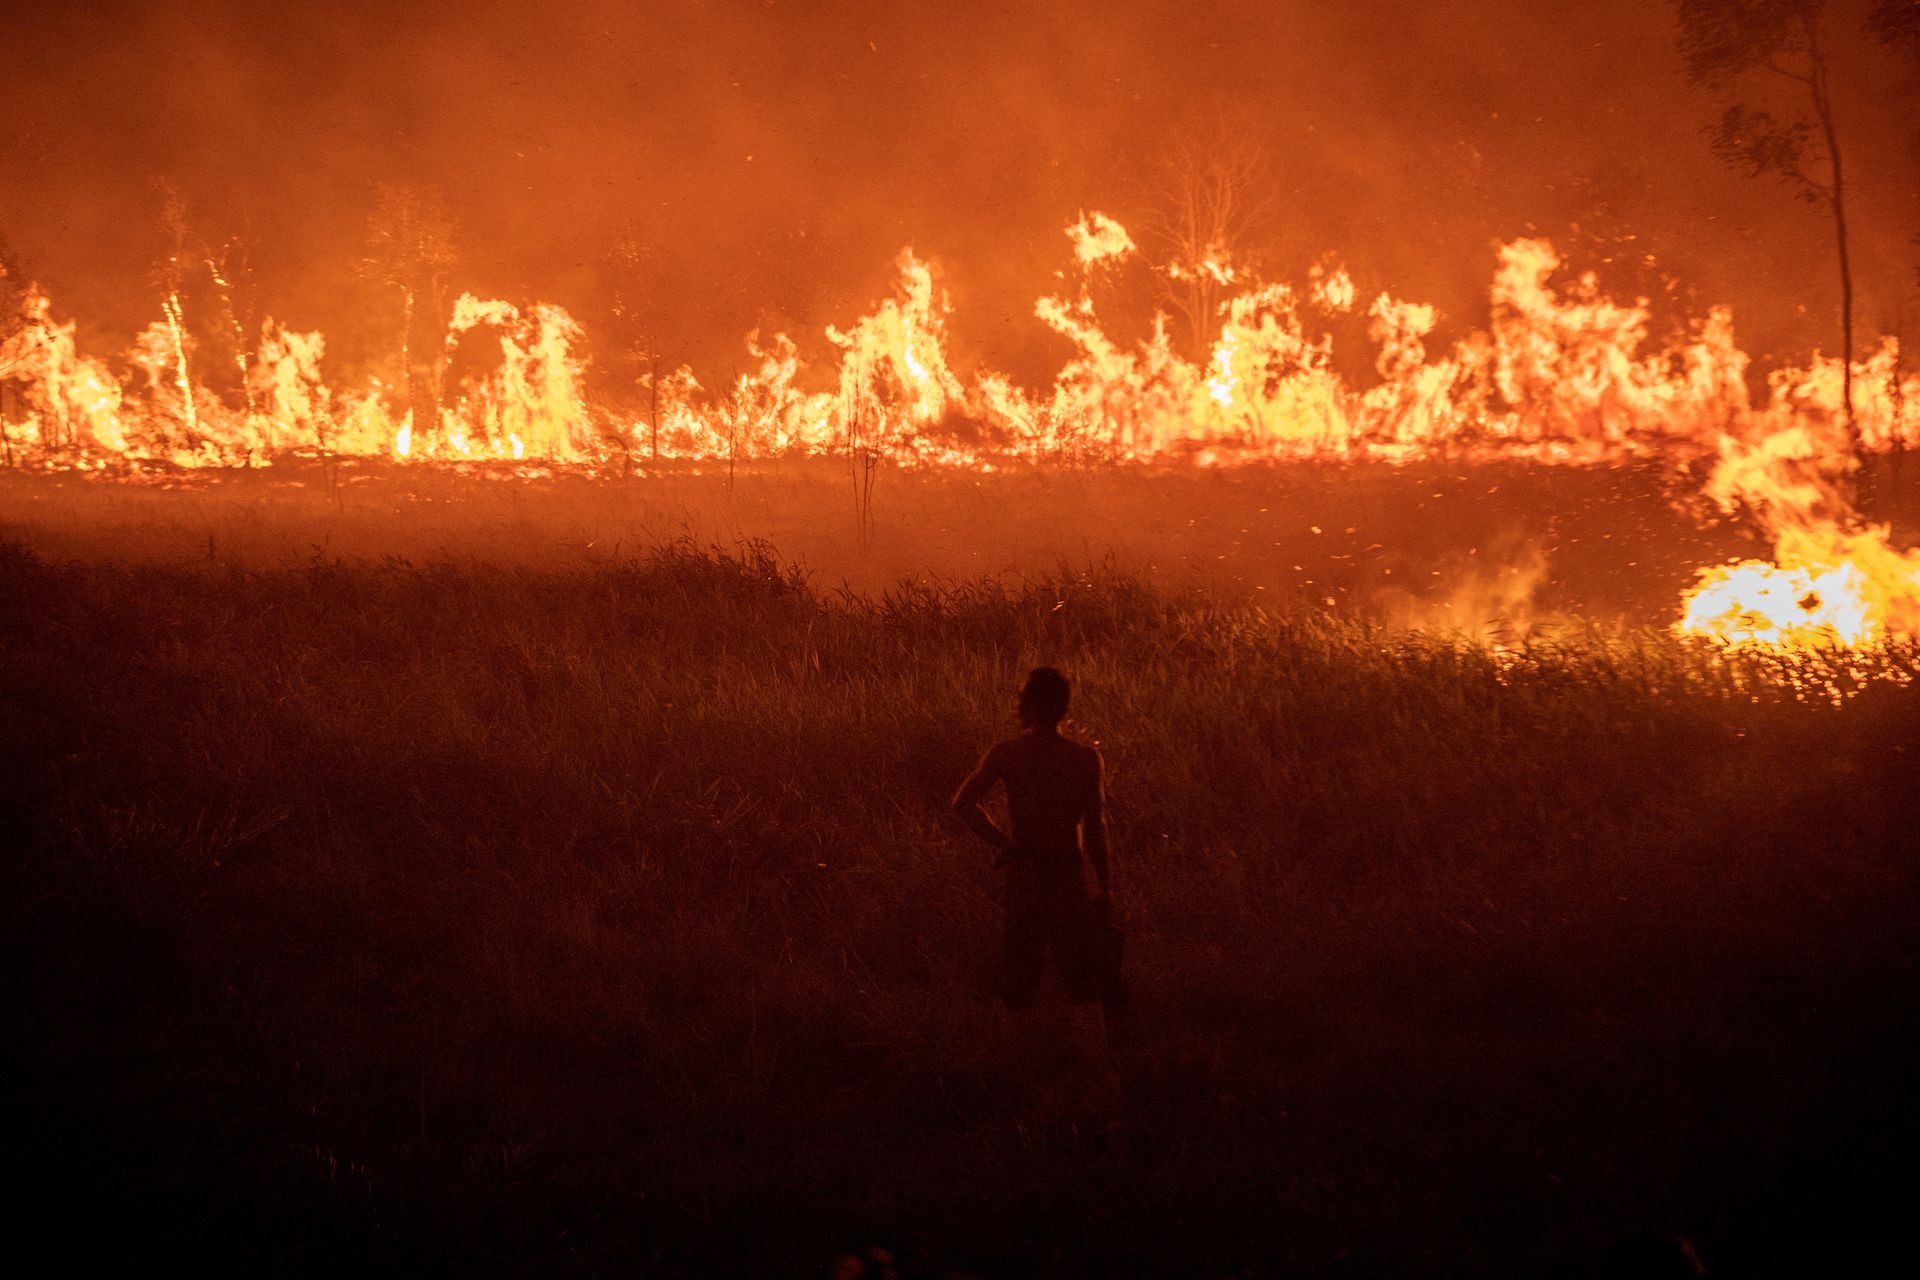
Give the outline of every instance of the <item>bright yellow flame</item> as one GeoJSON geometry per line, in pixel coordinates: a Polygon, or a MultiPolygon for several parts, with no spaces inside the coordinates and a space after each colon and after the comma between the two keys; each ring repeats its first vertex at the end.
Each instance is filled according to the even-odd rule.
{"type": "MultiPolygon", "coordinates": [[[[826,328],[831,364],[810,370],[790,336],[748,336],[748,370],[708,391],[689,369],[648,370],[636,413],[588,403],[584,332],[563,308],[460,297],[446,339],[461,374],[416,421],[407,388],[370,381],[336,392],[324,378],[325,340],[267,320],[244,370],[244,405],[195,382],[187,316],[176,294],[134,346],[128,383],[76,349],[74,323],[56,323],[45,295],[30,289],[0,352],[0,375],[26,385],[26,421],[8,425],[8,443],[38,463],[91,466],[113,458],[191,466],[253,464],[296,450],[409,459],[592,463],[640,452],[696,458],[863,451],[897,460],[989,468],[1011,458],[1103,461],[1181,457],[1201,465],[1272,458],[1517,458],[1549,463],[1612,464],[1652,455],[1715,464],[1707,495],[1764,527],[1775,543],[1775,560],[1705,569],[1677,629],[1747,645],[1855,645],[1919,633],[1915,559],[1860,522],[1850,499],[1851,444],[1840,424],[1841,364],[1829,358],[1771,375],[1767,402],[1752,405],[1729,313],[1715,309],[1684,342],[1650,349],[1646,308],[1608,300],[1590,275],[1567,281],[1551,244],[1528,238],[1501,247],[1490,291],[1492,323],[1443,349],[1428,349],[1440,318],[1433,307],[1379,293],[1367,308],[1377,380],[1355,387],[1336,370],[1327,316],[1352,311],[1359,293],[1343,267],[1316,266],[1301,289],[1262,281],[1216,246],[1189,263],[1146,264],[1168,279],[1201,279],[1218,288],[1217,334],[1200,355],[1178,348],[1162,315],[1140,341],[1110,337],[1094,307],[1094,275],[1141,251],[1120,222],[1090,211],[1066,229],[1077,270],[1033,311],[1071,350],[1051,385],[1031,390],[990,369],[958,371],[946,345],[948,305],[927,262],[903,251],[894,293],[847,326],[826,328]]],[[[1852,370],[1858,433],[1869,450],[1920,446],[1920,374],[1905,373],[1897,343],[1888,338],[1852,370]]]]}
{"type": "Polygon", "coordinates": [[[1675,629],[1682,634],[1708,637],[1731,643],[1801,648],[1866,645],[1920,634],[1920,550],[1901,553],[1890,546],[1884,526],[1852,534],[1823,527],[1782,533],[1773,563],[1753,560],[1701,570],[1699,586],[1686,598],[1683,616],[1675,629]]]}
{"type": "Polygon", "coordinates": [[[1135,251],[1136,247],[1129,234],[1121,224],[1104,214],[1093,212],[1084,214],[1080,222],[1068,226],[1068,236],[1073,244],[1076,258],[1083,268],[1115,261],[1135,251]]]}

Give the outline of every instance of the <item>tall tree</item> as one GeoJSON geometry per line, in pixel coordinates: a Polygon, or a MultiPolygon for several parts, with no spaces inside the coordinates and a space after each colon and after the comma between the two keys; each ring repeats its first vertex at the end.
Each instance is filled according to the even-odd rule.
{"type": "MultiPolygon", "coordinates": [[[[0,233],[0,350],[7,350],[4,344],[13,334],[24,327],[25,320],[22,309],[28,285],[21,267],[14,256],[4,235],[0,233]]],[[[0,363],[0,383],[4,383],[12,374],[10,363],[0,363]]]]}
{"type": "Polygon", "coordinates": [[[437,431],[445,340],[447,276],[456,259],[454,223],[437,188],[416,184],[380,184],[367,224],[367,253],[361,265],[365,276],[398,290],[402,305],[401,357],[407,383],[408,405],[415,438],[425,441],[437,431]]]}
{"type": "Polygon", "coordinates": [[[1191,359],[1203,363],[1213,340],[1219,307],[1239,274],[1247,268],[1250,244],[1272,208],[1268,156],[1259,136],[1217,123],[1204,132],[1178,140],[1160,158],[1150,208],[1141,228],[1161,259],[1157,271],[1161,297],[1184,321],[1191,359]]]}
{"type": "MultiPolygon", "coordinates": [[[[1846,430],[1857,455],[1861,441],[1853,401],[1854,285],[1849,251],[1845,172],[1832,90],[1834,39],[1825,0],[1676,0],[1680,50],[1691,78],[1721,100],[1721,115],[1707,130],[1716,156],[1752,177],[1771,176],[1789,185],[1802,199],[1826,207],[1833,225],[1841,295],[1842,396],[1846,430]]],[[[1897,31],[1903,23],[1899,5],[1876,2],[1872,21],[1897,31]]]]}
{"type": "Polygon", "coordinates": [[[154,269],[154,278],[163,294],[162,305],[172,378],[181,402],[181,418],[190,444],[199,443],[199,419],[193,383],[184,297],[189,253],[189,222],[185,200],[169,178],[155,178],[155,187],[160,198],[160,224],[167,240],[154,269]]]}
{"type": "Polygon", "coordinates": [[[200,254],[213,288],[216,306],[224,332],[221,336],[230,347],[229,355],[238,374],[239,393],[250,418],[257,410],[251,370],[252,358],[248,335],[254,331],[256,293],[249,237],[237,235],[227,238],[216,247],[208,242],[201,245],[200,254]]]}
{"type": "Polygon", "coordinates": [[[662,365],[667,349],[670,311],[664,282],[663,257],[655,241],[636,224],[625,231],[604,258],[603,269],[612,281],[612,318],[623,349],[619,356],[636,367],[647,397],[648,455],[658,458],[661,412],[662,365]]]}
{"type": "Polygon", "coordinates": [[[17,338],[26,326],[27,285],[19,264],[12,254],[4,236],[0,234],[0,460],[10,467],[14,460],[10,427],[15,415],[20,391],[16,381],[24,377],[28,358],[27,344],[17,338]]]}
{"type": "MultiPolygon", "coordinates": [[[[1869,34],[1895,53],[1905,66],[1908,91],[1920,77],[1920,0],[1874,0],[1868,21],[1869,34]]],[[[1889,528],[1893,524],[1907,451],[1906,425],[1909,411],[1904,391],[1906,349],[1902,347],[1889,375],[1888,389],[1893,408],[1891,484],[1892,498],[1888,505],[1889,528]]],[[[1920,114],[1909,113],[1909,143],[1915,156],[1920,156],[1920,114]]],[[[1910,334],[1905,323],[1897,324],[1903,343],[1910,334]]],[[[1920,252],[1920,233],[1910,241],[1915,250],[1920,252]]],[[[1920,285],[1920,265],[1916,266],[1914,280],[1920,285]]],[[[1920,203],[1915,203],[1914,212],[1920,214],[1920,203]]],[[[1901,319],[1908,313],[1903,305],[1901,319]]]]}

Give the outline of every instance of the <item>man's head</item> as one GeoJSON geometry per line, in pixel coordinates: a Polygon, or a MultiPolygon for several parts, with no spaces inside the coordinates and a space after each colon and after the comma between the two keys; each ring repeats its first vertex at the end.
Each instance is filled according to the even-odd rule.
{"type": "Polygon", "coordinates": [[[1024,725],[1037,728],[1054,728],[1065,716],[1069,705],[1070,687],[1068,680],[1060,671],[1051,667],[1040,667],[1032,670],[1021,688],[1017,709],[1020,720],[1024,725]]]}

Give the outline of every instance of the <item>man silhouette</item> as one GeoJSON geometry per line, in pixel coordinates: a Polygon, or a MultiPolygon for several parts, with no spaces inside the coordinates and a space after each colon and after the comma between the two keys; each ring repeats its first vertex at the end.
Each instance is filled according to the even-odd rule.
{"type": "Polygon", "coordinates": [[[1029,673],[1015,706],[1023,732],[992,746],[952,799],[952,810],[976,835],[1001,851],[997,866],[1005,870],[1005,900],[1001,995],[1010,1013],[1009,1038],[1020,1051],[1030,1050],[1033,1037],[1031,1013],[1049,953],[1075,1012],[1075,1032],[1097,1068],[1108,1072],[1095,937],[1105,927],[1111,908],[1111,873],[1103,805],[1103,762],[1098,751],[1068,739],[1058,731],[1069,705],[1070,683],[1057,669],[1042,666],[1029,673]],[[1005,787],[1011,831],[1003,831],[982,808],[982,801],[997,783],[1005,787]],[[1089,899],[1085,871],[1090,863],[1099,892],[1089,899]]]}

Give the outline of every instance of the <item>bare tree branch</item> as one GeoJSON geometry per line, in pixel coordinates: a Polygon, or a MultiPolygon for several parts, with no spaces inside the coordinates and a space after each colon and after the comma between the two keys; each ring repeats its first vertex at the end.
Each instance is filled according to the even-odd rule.
{"type": "Polygon", "coordinates": [[[1182,319],[1193,357],[1204,358],[1225,290],[1251,263],[1251,245],[1273,210],[1268,151],[1259,135],[1217,126],[1202,134],[1180,138],[1165,151],[1157,167],[1152,206],[1140,225],[1145,240],[1157,250],[1159,298],[1182,319]]]}

